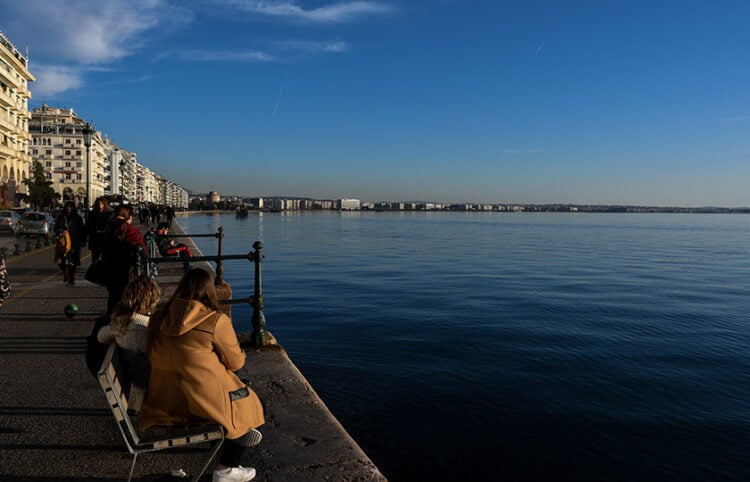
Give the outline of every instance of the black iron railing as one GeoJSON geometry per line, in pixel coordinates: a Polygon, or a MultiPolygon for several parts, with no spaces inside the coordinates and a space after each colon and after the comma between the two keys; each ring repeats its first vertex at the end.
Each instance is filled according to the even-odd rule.
{"type": "MultiPolygon", "coordinates": [[[[183,237],[193,238],[198,237],[214,237],[218,239],[218,253],[214,256],[194,256],[190,257],[190,262],[204,261],[216,263],[216,273],[215,284],[224,284],[223,273],[223,260],[247,260],[254,264],[254,288],[253,295],[244,298],[221,300],[222,304],[236,304],[247,303],[253,308],[252,323],[253,331],[251,335],[251,344],[260,347],[266,345],[270,338],[265,328],[264,301],[262,290],[262,272],[261,263],[263,258],[261,241],[257,241],[252,245],[253,250],[246,254],[232,254],[226,255],[222,254],[223,228],[219,227],[216,233],[208,234],[164,235],[172,238],[183,237]]],[[[161,257],[156,245],[156,233],[151,229],[144,236],[149,253],[145,253],[139,248],[138,253],[137,270],[139,274],[145,273],[154,279],[158,274],[158,263],[165,263],[184,262],[183,258],[178,256],[161,257]]]]}

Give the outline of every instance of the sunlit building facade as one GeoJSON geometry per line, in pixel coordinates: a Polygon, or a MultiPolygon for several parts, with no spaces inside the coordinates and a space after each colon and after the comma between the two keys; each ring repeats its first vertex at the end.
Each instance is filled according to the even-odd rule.
{"type": "Polygon", "coordinates": [[[64,109],[43,105],[32,110],[29,128],[31,135],[31,157],[42,164],[48,180],[52,182],[52,188],[62,195],[62,200],[73,200],[80,205],[84,204],[87,193],[87,172],[89,161],[91,168],[91,203],[97,197],[104,195],[109,185],[109,152],[115,148],[108,139],[103,139],[100,132],[94,131],[88,157],[83,134],[83,129],[86,124],[84,120],[77,116],[73,109],[64,109]]]}
{"type": "Polygon", "coordinates": [[[28,68],[28,56],[23,55],[10,41],[5,35],[0,32],[0,205],[9,206],[17,204],[15,192],[26,192],[26,188],[21,182],[28,178],[31,170],[29,123],[28,99],[32,96],[27,83],[36,80],[28,68]]]}

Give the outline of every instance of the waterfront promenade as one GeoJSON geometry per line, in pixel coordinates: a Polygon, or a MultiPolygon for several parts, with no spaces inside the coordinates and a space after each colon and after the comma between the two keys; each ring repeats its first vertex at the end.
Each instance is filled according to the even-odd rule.
{"type": "MultiPolygon", "coordinates": [[[[0,246],[9,248],[8,270],[12,288],[11,297],[0,310],[0,481],[41,481],[126,480],[131,460],[98,383],[85,364],[86,337],[90,334],[95,318],[105,310],[106,290],[82,279],[91,258],[84,248],[82,266],[77,273],[75,286],[63,285],[61,272],[53,262],[53,246],[44,246],[12,255],[19,240],[4,234],[0,239],[0,246]],[[64,316],[63,309],[68,302],[79,306],[80,314],[70,319],[64,316]]],[[[263,442],[249,454],[243,465],[256,467],[258,481],[384,481],[384,477],[332,415],[280,346],[260,350],[247,348],[247,364],[240,372],[241,378],[249,380],[266,406],[266,424],[260,428],[264,436],[263,442]]],[[[186,480],[172,473],[182,471],[192,478],[207,455],[207,445],[192,449],[173,449],[139,456],[134,481],[186,480]]],[[[180,263],[161,263],[157,279],[168,295],[181,275],[180,263]]],[[[200,480],[211,481],[210,468],[200,480]]],[[[184,240],[194,251],[199,252],[190,239],[184,240]]],[[[273,333],[273,324],[282,320],[272,320],[267,328],[273,333]]],[[[206,263],[196,263],[197,267],[212,268],[206,263]]],[[[172,233],[180,233],[180,227],[176,224],[172,233]]]]}

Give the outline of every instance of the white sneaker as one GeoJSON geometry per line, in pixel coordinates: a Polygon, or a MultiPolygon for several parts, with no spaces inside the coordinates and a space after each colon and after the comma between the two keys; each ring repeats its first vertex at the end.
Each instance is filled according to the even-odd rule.
{"type": "Polygon", "coordinates": [[[238,481],[250,481],[256,476],[256,470],[251,467],[246,468],[241,466],[222,469],[224,470],[214,470],[213,475],[213,482],[238,481]]]}

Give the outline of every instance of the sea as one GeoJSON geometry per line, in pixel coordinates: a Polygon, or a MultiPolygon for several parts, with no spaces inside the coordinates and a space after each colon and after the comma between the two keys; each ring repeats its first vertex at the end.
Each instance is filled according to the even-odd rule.
{"type": "MultiPolygon", "coordinates": [[[[194,214],[176,219],[188,234],[212,233],[224,227],[224,254],[249,254],[255,241],[263,242],[262,270],[267,328],[277,338],[335,416],[390,481],[749,481],[750,471],[750,216],[741,214],[689,214],[305,211],[255,214],[238,220],[233,214],[194,214]]],[[[224,262],[224,274],[237,298],[253,293],[253,265],[246,260],[224,262]]],[[[233,310],[236,331],[250,331],[251,310],[236,304],[233,310]]],[[[194,238],[205,254],[217,254],[215,238],[194,238]]]]}

